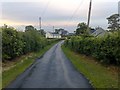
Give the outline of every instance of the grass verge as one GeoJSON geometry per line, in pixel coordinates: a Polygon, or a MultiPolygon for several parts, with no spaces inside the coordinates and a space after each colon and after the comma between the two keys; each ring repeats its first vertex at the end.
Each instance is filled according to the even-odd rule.
{"type": "Polygon", "coordinates": [[[10,63],[9,61],[7,64],[7,66],[8,68],[2,72],[2,88],[4,88],[12,81],[20,74],[26,70],[26,68],[27,68],[34,62],[36,58],[40,57],[42,55],[56,43],[58,42],[56,42],[52,44],[45,47],[45,48],[38,52],[29,53],[29,54],[21,56],[22,57],[17,58],[17,60],[14,60],[16,61],[10,63]]]}
{"type": "Polygon", "coordinates": [[[92,59],[94,58],[90,58],[84,55],[81,55],[72,51],[68,48],[64,46],[62,46],[62,48],[65,54],[70,60],[76,69],[80,72],[87,78],[89,79],[91,84],[92,84],[93,87],[97,89],[98,88],[119,88],[118,85],[118,67],[114,67],[114,69],[112,68],[111,70],[111,67],[106,67],[102,65],[99,63],[98,63],[94,60],[92,59]]]}

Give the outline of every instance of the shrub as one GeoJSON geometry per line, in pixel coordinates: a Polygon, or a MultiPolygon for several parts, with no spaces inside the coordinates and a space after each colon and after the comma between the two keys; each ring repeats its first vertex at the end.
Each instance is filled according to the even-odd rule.
{"type": "Polygon", "coordinates": [[[39,31],[35,30],[29,30],[25,32],[22,32],[18,31],[12,27],[3,26],[5,27],[1,27],[2,31],[2,58],[3,62],[5,60],[10,60],[14,59],[14,58],[19,56],[23,54],[25,54],[31,52],[38,51],[44,48],[45,46],[54,42],[58,40],[49,40],[44,37],[40,35],[39,31]]]}
{"type": "Polygon", "coordinates": [[[120,63],[120,38],[119,34],[120,32],[116,32],[114,33],[104,37],[87,37],[75,36],[70,39],[66,40],[64,44],[67,48],[68,47],[73,50],[79,53],[87,55],[90,55],[96,58],[101,62],[105,63],[106,64],[112,64],[119,65],[120,63]]]}

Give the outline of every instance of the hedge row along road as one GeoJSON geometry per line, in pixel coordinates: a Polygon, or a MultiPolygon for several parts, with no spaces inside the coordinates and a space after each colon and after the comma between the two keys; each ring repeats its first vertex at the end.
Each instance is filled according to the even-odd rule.
{"type": "Polygon", "coordinates": [[[95,57],[98,61],[104,64],[112,65],[116,65],[116,66],[120,65],[120,53],[119,55],[120,49],[119,51],[120,45],[120,32],[116,32],[114,33],[113,33],[109,35],[102,37],[87,37],[77,36],[71,37],[71,38],[66,40],[64,45],[72,50],[81,54],[83,54],[89,56],[95,57]]]}
{"type": "Polygon", "coordinates": [[[44,37],[40,34],[40,31],[35,29],[36,30],[32,29],[34,30],[28,30],[24,32],[20,31],[17,30],[12,27],[7,27],[3,26],[5,27],[0,28],[1,31],[2,29],[2,52],[3,50],[2,55],[2,60],[4,61],[9,60],[7,61],[11,61],[17,57],[24,55],[31,52],[36,52],[41,50],[47,46],[49,44],[50,44],[56,40],[49,40],[44,37]]]}
{"type": "Polygon", "coordinates": [[[61,44],[65,41],[60,41],[60,42],[56,44],[49,50],[40,58],[30,67],[22,74],[15,79],[17,80],[13,81],[9,86],[8,84],[8,88],[91,88],[92,90],[92,87],[89,82],[81,73],[77,72],[71,63],[64,54],[61,49],[61,44]]]}

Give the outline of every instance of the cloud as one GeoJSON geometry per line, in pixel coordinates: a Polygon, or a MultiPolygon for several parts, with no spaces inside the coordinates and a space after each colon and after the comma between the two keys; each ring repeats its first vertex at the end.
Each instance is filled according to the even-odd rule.
{"type": "MultiPolygon", "coordinates": [[[[41,0],[37,1],[37,0],[32,1],[34,0],[26,1],[28,0],[23,1],[19,2],[21,1],[12,0],[13,2],[7,2],[7,0],[4,0],[2,3],[2,17],[3,21],[4,22],[0,21],[0,25],[2,23],[19,26],[18,25],[24,26],[22,25],[27,25],[31,24],[37,27],[38,23],[38,18],[41,17],[42,17],[42,22],[43,28],[47,29],[47,27],[53,27],[51,26],[61,27],[65,27],[70,30],[73,30],[73,28],[75,29],[78,23],[81,22],[87,22],[88,11],[89,1],[87,0],[49,0],[41,0]]],[[[99,25],[105,28],[107,28],[107,22],[106,18],[111,15],[118,12],[117,11],[118,7],[117,6],[119,0],[93,0],[92,13],[91,17],[91,21],[90,26],[94,27],[99,25]]]]}

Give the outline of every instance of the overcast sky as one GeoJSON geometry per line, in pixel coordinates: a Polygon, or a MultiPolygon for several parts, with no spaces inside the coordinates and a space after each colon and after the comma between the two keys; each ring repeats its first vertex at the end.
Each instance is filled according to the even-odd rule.
{"type": "MultiPolygon", "coordinates": [[[[87,18],[89,2],[91,0],[28,0],[30,1],[26,0],[2,0],[0,4],[0,10],[2,13],[0,16],[0,25],[6,24],[11,26],[15,27],[20,30],[23,30],[26,25],[32,25],[39,29],[38,25],[39,17],[43,18],[42,19],[42,28],[43,28],[47,31],[53,31],[53,26],[56,28],[63,28],[69,31],[70,32],[74,31],[76,28],[78,23],[83,22],[87,22],[87,18]]],[[[90,26],[93,27],[101,26],[102,28],[107,29],[108,23],[106,19],[108,17],[113,14],[118,13],[118,1],[120,0],[93,0],[92,7],[91,19],[90,26]]]]}

